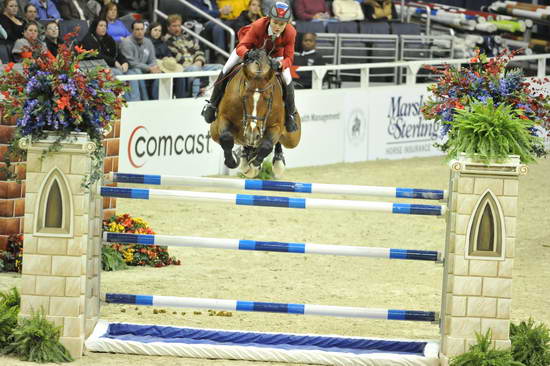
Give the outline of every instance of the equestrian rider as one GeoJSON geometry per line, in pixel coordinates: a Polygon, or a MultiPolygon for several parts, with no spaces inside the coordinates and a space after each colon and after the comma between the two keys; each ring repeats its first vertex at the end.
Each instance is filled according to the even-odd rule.
{"type": "Polygon", "coordinates": [[[294,88],[290,71],[290,67],[293,63],[296,32],[295,28],[289,24],[291,17],[291,11],[289,5],[283,2],[276,2],[272,7],[268,17],[262,17],[251,24],[240,29],[238,33],[239,42],[237,46],[232,52],[216,82],[209,102],[201,112],[207,123],[212,123],[216,118],[216,112],[223,95],[227,81],[225,77],[235,65],[247,59],[247,53],[253,49],[264,48],[270,56],[274,58],[273,66],[277,69],[282,69],[282,75],[285,83],[285,127],[289,133],[298,129],[294,119],[296,112],[294,100],[294,88]]]}

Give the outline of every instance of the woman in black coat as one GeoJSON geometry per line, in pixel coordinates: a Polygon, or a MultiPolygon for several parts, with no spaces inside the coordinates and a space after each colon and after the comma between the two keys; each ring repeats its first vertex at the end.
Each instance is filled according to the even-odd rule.
{"type": "MultiPolygon", "coordinates": [[[[138,70],[134,69],[129,69],[129,65],[127,59],[120,51],[113,38],[107,34],[107,22],[103,19],[96,18],[91,24],[88,32],[80,44],[81,47],[87,50],[98,50],[98,55],[87,58],[90,59],[103,59],[111,69],[113,75],[136,74],[142,73],[138,70]]],[[[125,97],[127,101],[135,101],[142,100],[139,89],[138,80],[133,80],[129,82],[130,90],[125,97]]]]}
{"type": "Polygon", "coordinates": [[[81,43],[81,47],[87,50],[98,50],[98,55],[88,59],[102,59],[110,66],[108,67],[119,69],[122,73],[126,73],[128,69],[128,63],[126,59],[119,49],[113,38],[107,34],[107,24],[106,20],[100,19],[95,19],[91,24],[88,32],[81,43]]]}

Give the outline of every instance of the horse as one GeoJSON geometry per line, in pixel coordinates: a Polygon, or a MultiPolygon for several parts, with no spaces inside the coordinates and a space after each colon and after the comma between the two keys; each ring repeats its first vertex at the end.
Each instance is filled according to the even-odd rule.
{"type": "Polygon", "coordinates": [[[239,166],[239,171],[249,178],[258,176],[263,160],[275,149],[273,160],[273,171],[276,178],[281,178],[285,168],[285,163],[282,146],[289,149],[294,148],[299,144],[301,136],[301,118],[297,112],[295,116],[295,120],[298,127],[296,131],[289,133],[284,126],[285,115],[282,84],[283,80],[278,78],[272,64],[270,57],[264,49],[250,50],[246,62],[239,65],[228,75],[233,77],[228,83],[223,97],[219,105],[217,117],[210,127],[210,134],[213,140],[221,146],[224,152],[224,163],[228,168],[233,169],[239,166]],[[242,146],[240,155],[233,151],[235,143],[242,146]]]}

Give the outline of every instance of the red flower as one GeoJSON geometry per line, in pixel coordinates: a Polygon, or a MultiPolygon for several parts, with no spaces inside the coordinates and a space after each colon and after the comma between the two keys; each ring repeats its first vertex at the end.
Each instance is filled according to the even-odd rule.
{"type": "Polygon", "coordinates": [[[62,97],[56,101],[56,103],[59,109],[63,110],[67,108],[65,107],[68,107],[70,102],[70,98],[68,96],[64,96],[62,97]]]}
{"type": "Polygon", "coordinates": [[[74,47],[77,52],[81,54],[82,53],[87,51],[83,48],[77,45],[74,47]]]}
{"type": "Polygon", "coordinates": [[[5,72],[10,72],[13,68],[15,64],[13,63],[15,62],[9,62],[5,69],[4,68],[5,72]]]}

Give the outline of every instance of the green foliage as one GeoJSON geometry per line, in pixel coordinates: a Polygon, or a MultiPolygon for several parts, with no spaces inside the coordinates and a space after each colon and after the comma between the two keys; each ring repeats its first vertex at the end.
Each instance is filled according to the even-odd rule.
{"type": "Polygon", "coordinates": [[[0,350],[7,346],[9,343],[10,338],[12,334],[17,325],[17,319],[19,307],[10,307],[3,303],[0,303],[0,350]]]}
{"type": "Polygon", "coordinates": [[[17,312],[18,311],[21,303],[21,300],[20,295],[16,287],[11,288],[11,289],[4,292],[0,292],[0,305],[3,305],[9,308],[17,308],[17,312]]]}
{"type": "Polygon", "coordinates": [[[550,330],[543,323],[537,324],[531,318],[527,321],[522,321],[518,324],[511,324],[510,331],[510,336],[512,344],[512,353],[514,360],[519,361],[528,366],[546,366],[550,365],[550,330]]]}
{"type": "Polygon", "coordinates": [[[102,269],[106,271],[112,271],[123,270],[128,268],[123,258],[121,253],[115,249],[111,247],[103,246],[102,249],[102,269]]]}
{"type": "Polygon", "coordinates": [[[448,150],[448,158],[452,159],[457,157],[459,153],[464,152],[469,156],[474,156],[486,164],[489,160],[504,161],[510,154],[519,155],[522,163],[535,162],[534,151],[542,148],[542,139],[530,134],[529,128],[533,126],[532,122],[526,119],[519,118],[511,106],[504,104],[495,107],[492,99],[488,99],[486,103],[476,101],[469,104],[467,108],[457,110],[454,120],[450,122],[453,127],[449,133],[448,150]]]}
{"type": "Polygon", "coordinates": [[[72,357],[63,345],[59,341],[61,327],[57,327],[48,321],[47,321],[43,312],[33,312],[30,318],[26,318],[20,319],[19,325],[14,329],[8,346],[3,348],[2,353],[12,353],[25,361],[42,363],[51,362],[68,362],[73,361],[72,357]]]}
{"type": "Polygon", "coordinates": [[[485,335],[476,334],[477,344],[471,346],[467,352],[453,358],[450,363],[450,366],[530,366],[513,360],[511,352],[508,350],[498,350],[491,346],[491,330],[488,330],[485,335]]]}
{"type": "Polygon", "coordinates": [[[266,180],[274,179],[274,176],[272,164],[270,161],[266,161],[264,162],[263,162],[259,173],[257,179],[266,180]]]}

